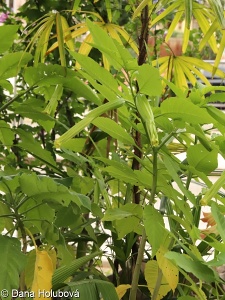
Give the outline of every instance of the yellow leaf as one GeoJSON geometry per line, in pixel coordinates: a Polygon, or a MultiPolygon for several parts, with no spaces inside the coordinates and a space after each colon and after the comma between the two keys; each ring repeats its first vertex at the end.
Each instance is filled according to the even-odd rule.
{"type": "MultiPolygon", "coordinates": [[[[153,260],[151,260],[147,262],[145,268],[145,277],[149,291],[153,294],[155,288],[158,280],[159,271],[159,267],[157,261],[153,260]]],[[[169,285],[164,276],[162,276],[162,278],[156,300],[161,300],[171,289],[169,285]]]]}
{"type": "Polygon", "coordinates": [[[178,269],[171,261],[164,257],[165,253],[168,251],[165,247],[161,245],[159,249],[156,254],[158,264],[160,269],[161,269],[164,276],[170,287],[173,291],[174,292],[178,284],[178,276],[179,272],[178,269]]]}
{"type": "Polygon", "coordinates": [[[122,298],[125,294],[127,291],[127,290],[131,288],[131,285],[127,284],[121,284],[123,285],[118,285],[120,286],[116,287],[116,291],[119,298],[119,300],[122,299],[122,298]]]}
{"type": "Polygon", "coordinates": [[[31,290],[35,295],[35,296],[34,300],[43,300],[46,298],[43,296],[39,295],[39,291],[45,290],[46,292],[50,292],[52,285],[53,265],[52,260],[49,255],[47,251],[43,250],[43,251],[36,249],[36,257],[34,273],[34,277],[32,285],[31,290]]]}

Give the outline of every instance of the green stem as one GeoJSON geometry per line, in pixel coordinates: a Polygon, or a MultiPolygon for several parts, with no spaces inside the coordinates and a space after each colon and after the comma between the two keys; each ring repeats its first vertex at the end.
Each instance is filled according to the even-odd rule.
{"type": "MultiPolygon", "coordinates": [[[[129,300],[136,300],[136,296],[138,287],[138,284],[141,267],[143,257],[145,249],[146,240],[147,238],[145,228],[143,229],[142,238],[139,246],[137,259],[132,280],[131,289],[130,293],[129,300]]],[[[153,148],[153,174],[152,189],[150,199],[150,205],[154,202],[155,194],[156,194],[157,182],[157,148],[153,148]]]]}
{"type": "Polygon", "coordinates": [[[153,292],[152,297],[151,299],[154,300],[156,300],[158,296],[159,290],[160,288],[163,275],[162,271],[159,267],[158,269],[158,275],[155,287],[153,292]]]}
{"type": "Polygon", "coordinates": [[[143,229],[142,238],[139,246],[137,259],[136,262],[135,266],[134,273],[132,280],[131,288],[130,293],[129,300],[136,300],[136,296],[138,287],[139,276],[142,262],[142,260],[145,248],[146,238],[146,233],[145,229],[143,229]]]}

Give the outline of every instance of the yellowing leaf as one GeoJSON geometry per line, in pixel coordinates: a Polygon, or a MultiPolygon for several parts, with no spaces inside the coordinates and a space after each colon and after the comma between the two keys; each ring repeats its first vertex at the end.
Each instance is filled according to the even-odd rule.
{"type": "MultiPolygon", "coordinates": [[[[152,295],[153,293],[157,283],[158,285],[159,267],[157,261],[153,260],[151,260],[147,262],[145,268],[145,277],[149,291],[150,291],[152,295]]],[[[162,276],[159,289],[157,295],[156,300],[161,300],[171,289],[169,285],[164,276],[162,276]]]]}
{"type": "Polygon", "coordinates": [[[128,289],[131,288],[131,285],[127,284],[121,284],[123,285],[118,285],[120,286],[116,287],[116,291],[119,298],[119,300],[122,299],[122,298],[125,294],[128,289]]]}
{"type": "Polygon", "coordinates": [[[170,287],[173,291],[174,292],[178,284],[178,276],[179,272],[177,267],[172,264],[168,259],[164,257],[164,254],[168,251],[165,247],[161,245],[159,249],[156,254],[158,264],[164,276],[170,287]]]}
{"type": "Polygon", "coordinates": [[[39,295],[38,291],[41,290],[50,291],[52,287],[53,264],[53,263],[47,251],[43,250],[43,251],[36,249],[36,257],[34,273],[34,277],[31,289],[32,292],[34,292],[35,296],[34,300],[37,299],[41,300],[46,298],[43,296],[38,297],[39,295]]]}

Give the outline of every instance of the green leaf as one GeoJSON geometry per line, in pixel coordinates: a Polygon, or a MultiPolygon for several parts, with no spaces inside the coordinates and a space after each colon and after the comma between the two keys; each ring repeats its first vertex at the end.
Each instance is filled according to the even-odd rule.
{"type": "Polygon", "coordinates": [[[100,115],[106,112],[117,108],[123,105],[124,104],[124,100],[123,99],[119,99],[113,102],[109,102],[98,107],[94,109],[83,119],[78,123],[71,128],[59,138],[57,140],[56,139],[54,144],[56,148],[63,147],[63,144],[71,139],[81,131],[87,126],[96,118],[100,115]]]}
{"type": "Polygon", "coordinates": [[[94,79],[98,81],[102,84],[111,89],[118,94],[120,94],[119,91],[117,82],[111,73],[109,72],[92,59],[91,58],[75,52],[70,52],[70,53],[87,73],[94,79]]]}
{"type": "Polygon", "coordinates": [[[189,256],[185,254],[181,254],[173,252],[170,251],[165,254],[165,257],[172,261],[173,263],[181,268],[187,272],[191,273],[201,280],[208,282],[215,282],[216,277],[213,270],[209,267],[203,262],[202,261],[192,260],[189,256]]]}
{"type": "Polygon", "coordinates": [[[214,202],[212,202],[211,207],[211,211],[215,221],[216,221],[217,229],[224,243],[225,243],[225,219],[224,214],[221,213],[219,209],[219,206],[214,202]]]}
{"type": "Polygon", "coordinates": [[[200,144],[190,146],[187,151],[187,158],[189,165],[191,165],[198,170],[198,171],[203,172],[208,175],[210,173],[216,169],[218,165],[218,154],[217,150],[213,150],[209,151],[204,147],[200,144]]]}
{"type": "MultiPolygon", "coordinates": [[[[180,178],[178,174],[180,171],[179,165],[177,164],[176,163],[171,157],[164,153],[164,160],[163,160],[166,167],[168,171],[171,175],[173,179],[177,184],[180,189],[187,198],[189,200],[194,204],[195,204],[195,198],[193,194],[188,190],[184,187],[183,183],[180,178]]],[[[192,222],[192,220],[188,218],[186,219],[192,222]]]]}
{"type": "Polygon", "coordinates": [[[21,273],[25,266],[25,256],[21,251],[21,245],[20,241],[16,238],[9,237],[0,235],[0,266],[1,264],[0,273],[0,290],[6,289],[9,293],[9,296],[4,299],[11,299],[12,297],[11,293],[12,289],[18,289],[19,285],[19,277],[21,273]]]}
{"type": "Polygon", "coordinates": [[[32,57],[29,53],[21,52],[16,52],[14,53],[9,53],[0,58],[0,79],[6,79],[17,76],[18,73],[21,67],[25,65],[30,61],[32,57]]]}
{"type": "Polygon", "coordinates": [[[149,205],[144,207],[144,218],[143,220],[147,236],[147,238],[152,248],[152,258],[156,253],[164,241],[167,233],[166,232],[163,217],[153,206],[149,205]],[[153,227],[154,229],[157,223],[157,230],[153,230],[153,227]]]}
{"type": "Polygon", "coordinates": [[[133,213],[129,211],[124,210],[119,208],[116,208],[112,209],[107,209],[105,213],[103,219],[102,217],[102,221],[111,221],[124,219],[130,216],[133,216],[133,213]]]}
{"type": "Polygon", "coordinates": [[[18,25],[3,25],[5,26],[0,26],[0,38],[1,42],[0,47],[0,52],[1,54],[9,49],[12,45],[16,38],[19,27],[18,25]]]}
{"type": "Polygon", "coordinates": [[[106,281],[97,279],[87,279],[89,280],[85,280],[73,282],[66,284],[70,287],[71,291],[75,291],[73,292],[79,291],[79,299],[84,300],[101,300],[99,299],[106,300],[119,300],[116,290],[114,286],[111,282],[106,281]]]}
{"type": "Polygon", "coordinates": [[[28,132],[26,132],[23,130],[19,128],[18,127],[17,131],[22,141],[22,142],[18,144],[18,146],[39,159],[44,162],[52,168],[54,169],[54,166],[57,170],[55,161],[53,158],[50,152],[42,148],[40,143],[34,139],[32,133],[28,132]]]}
{"type": "Polygon", "coordinates": [[[141,66],[140,65],[137,71],[135,73],[138,83],[139,88],[139,92],[150,96],[160,96],[162,92],[162,84],[158,69],[155,68],[147,64],[145,64],[141,66]]]}
{"type": "Polygon", "coordinates": [[[135,145],[134,141],[130,134],[127,133],[123,127],[111,119],[106,117],[97,117],[92,123],[97,127],[108,134],[112,137],[125,144],[131,145],[135,145]]]}
{"type": "Polygon", "coordinates": [[[210,188],[205,194],[201,201],[200,200],[201,205],[208,205],[211,200],[216,196],[219,190],[225,183],[225,171],[223,171],[219,178],[210,188]]]}
{"type": "Polygon", "coordinates": [[[0,140],[4,146],[8,147],[13,145],[13,141],[15,137],[15,135],[11,129],[10,130],[10,126],[5,122],[6,121],[0,120],[0,140]]]}
{"type": "Polygon", "coordinates": [[[189,101],[184,99],[175,98],[171,98],[162,102],[161,109],[161,114],[173,119],[180,119],[189,123],[196,124],[213,123],[213,118],[207,113],[206,109],[202,108],[200,108],[189,101]]]}
{"type": "Polygon", "coordinates": [[[148,288],[152,295],[154,292],[155,288],[159,287],[157,295],[157,300],[163,299],[164,295],[165,297],[171,289],[165,277],[163,275],[161,279],[160,276],[160,270],[158,264],[156,260],[150,260],[146,263],[145,270],[145,279],[147,283],[148,288]]]}

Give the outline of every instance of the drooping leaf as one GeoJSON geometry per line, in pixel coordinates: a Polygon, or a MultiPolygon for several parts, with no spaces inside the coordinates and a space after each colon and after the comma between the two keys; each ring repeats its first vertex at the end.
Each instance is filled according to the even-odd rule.
{"type": "Polygon", "coordinates": [[[124,296],[127,291],[127,290],[131,288],[131,285],[129,284],[122,284],[118,286],[117,285],[116,290],[117,294],[119,298],[119,300],[121,300],[123,296],[124,296]]]}
{"type": "Polygon", "coordinates": [[[8,290],[9,294],[5,299],[10,299],[12,298],[11,293],[12,289],[16,289],[17,290],[19,286],[19,278],[20,274],[24,268],[26,259],[25,255],[21,252],[21,245],[20,241],[16,238],[9,237],[0,235],[0,266],[1,264],[0,273],[0,290],[4,290],[4,289],[8,290]]]}
{"type": "Polygon", "coordinates": [[[179,271],[177,267],[168,260],[165,256],[165,253],[168,251],[162,244],[156,254],[156,256],[159,268],[161,269],[164,276],[170,287],[173,291],[174,292],[178,284],[179,278],[179,271]]]}
{"type": "Polygon", "coordinates": [[[160,284],[156,300],[161,300],[171,289],[164,276],[162,276],[162,278],[160,282],[158,282],[159,271],[159,267],[157,261],[155,260],[151,260],[147,262],[145,266],[145,279],[147,282],[148,289],[150,290],[152,296],[153,294],[157,284],[160,284]]]}
{"type": "Polygon", "coordinates": [[[40,299],[42,300],[45,299],[45,295],[39,294],[40,291],[50,292],[50,291],[52,287],[53,264],[51,259],[49,256],[47,251],[45,250],[39,251],[41,250],[36,249],[36,256],[34,272],[34,276],[32,285],[31,290],[35,295],[35,300],[40,299]]]}

